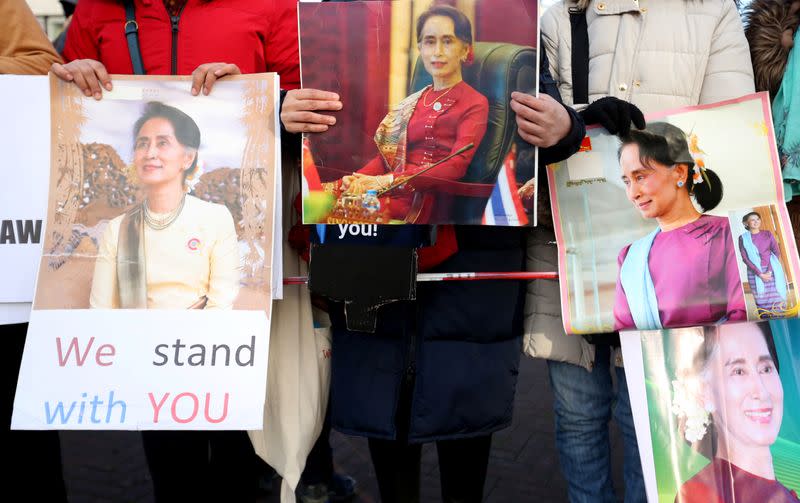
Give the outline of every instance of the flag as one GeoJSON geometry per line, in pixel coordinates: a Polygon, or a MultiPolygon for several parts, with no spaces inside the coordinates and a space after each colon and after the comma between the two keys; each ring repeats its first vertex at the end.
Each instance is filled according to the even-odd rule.
{"type": "Polygon", "coordinates": [[[302,159],[303,181],[303,191],[305,195],[310,191],[319,191],[323,190],[321,181],[315,165],[307,137],[302,141],[302,159]]]}
{"type": "Polygon", "coordinates": [[[302,169],[301,186],[303,223],[324,223],[329,213],[335,202],[335,196],[324,191],[307,139],[304,139],[302,145],[302,169]]]}
{"type": "Polygon", "coordinates": [[[517,190],[515,175],[515,165],[516,157],[513,148],[507,155],[499,172],[496,183],[487,204],[482,220],[482,225],[515,226],[526,226],[529,221],[517,190]]]}

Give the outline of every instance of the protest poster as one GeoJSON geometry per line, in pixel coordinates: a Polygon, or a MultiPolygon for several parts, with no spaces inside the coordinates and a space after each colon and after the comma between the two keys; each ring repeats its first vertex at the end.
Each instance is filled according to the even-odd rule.
{"type": "Polygon", "coordinates": [[[559,270],[563,319],[567,333],[598,333],[630,329],[656,329],[797,316],[797,293],[795,285],[800,263],[785,204],[767,94],[761,93],[719,103],[648,114],[644,132],[634,130],[624,142],[597,126],[589,129],[580,152],[548,169],[555,229],[559,251],[559,270]]]}
{"type": "Polygon", "coordinates": [[[243,429],[261,426],[266,375],[269,322],[276,280],[281,274],[274,241],[279,212],[278,78],[274,73],[235,77],[216,84],[212,95],[195,97],[189,93],[190,77],[114,77],[114,88],[99,101],[83,96],[75,85],[50,77],[52,142],[47,225],[12,422],[12,428],[105,429],[243,429]]]}
{"type": "Polygon", "coordinates": [[[645,332],[621,332],[626,374],[649,502],[655,503],[730,502],[746,501],[797,502],[800,485],[800,344],[800,319],[780,319],[776,320],[645,332]]]}
{"type": "Polygon", "coordinates": [[[1,126],[0,147],[4,153],[4,176],[0,188],[0,292],[0,324],[27,322],[29,317],[37,268],[41,255],[47,203],[47,182],[49,171],[49,121],[48,78],[43,76],[22,76],[0,75],[0,107],[14,121],[7,121],[1,126]]]}
{"type": "Polygon", "coordinates": [[[537,3],[524,0],[462,0],[454,7],[431,0],[299,4],[302,87],[337,92],[343,104],[342,110],[329,112],[337,121],[324,132],[307,135],[303,159],[303,223],[356,224],[430,224],[443,223],[518,226],[535,224],[535,149],[517,137],[515,116],[509,104],[512,90],[535,95],[537,87],[537,3]]]}

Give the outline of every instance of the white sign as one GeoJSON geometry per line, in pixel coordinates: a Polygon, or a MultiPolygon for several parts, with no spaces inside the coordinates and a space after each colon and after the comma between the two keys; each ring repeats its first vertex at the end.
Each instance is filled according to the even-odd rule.
{"type": "Polygon", "coordinates": [[[3,165],[0,169],[0,289],[0,324],[27,321],[34,290],[36,271],[41,255],[47,204],[47,192],[50,161],[50,113],[48,79],[44,76],[4,76],[0,77],[0,107],[5,118],[0,127],[0,149],[3,153],[3,165]],[[5,305],[11,303],[29,303],[25,308],[5,305]]]}
{"type": "MultiPolygon", "coordinates": [[[[269,325],[275,270],[272,241],[280,215],[275,209],[280,150],[277,114],[279,87],[277,74],[237,76],[216,85],[212,96],[193,97],[188,91],[189,77],[115,77],[115,91],[98,100],[85,97],[75,86],[51,76],[48,91],[32,101],[49,103],[51,131],[41,134],[51,142],[48,176],[34,187],[47,192],[47,220],[30,319],[11,427],[19,429],[254,429],[262,426],[266,379],[269,325]]],[[[8,145],[11,151],[26,150],[19,145],[8,145]]],[[[8,320],[19,314],[7,309],[8,320]]]]}
{"type": "Polygon", "coordinates": [[[262,428],[267,371],[269,322],[264,311],[200,310],[173,311],[159,310],[115,310],[112,317],[104,310],[36,310],[32,313],[12,416],[12,429],[155,430],[185,429],[194,430],[234,430],[262,428]]]}
{"type": "Polygon", "coordinates": [[[0,303],[0,325],[22,323],[28,322],[29,321],[32,303],[0,303]]]}
{"type": "Polygon", "coordinates": [[[646,396],[644,366],[641,346],[641,331],[620,331],[620,335],[626,379],[631,400],[631,408],[642,467],[648,467],[642,470],[648,502],[658,502],[658,497],[655,470],[649,468],[654,466],[653,452],[651,448],[652,440],[649,426],[650,422],[647,406],[638,400],[646,396]]]}

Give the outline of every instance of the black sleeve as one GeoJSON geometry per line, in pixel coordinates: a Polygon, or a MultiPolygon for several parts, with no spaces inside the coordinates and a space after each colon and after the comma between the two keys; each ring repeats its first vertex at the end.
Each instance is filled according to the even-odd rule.
{"type": "MultiPolygon", "coordinates": [[[[560,161],[569,157],[577,151],[585,135],[585,124],[581,116],[570,107],[563,105],[571,117],[571,131],[555,145],[547,148],[541,148],[539,152],[539,159],[540,175],[544,177],[544,165],[560,161]]],[[[534,147],[517,136],[516,142],[517,146],[517,181],[523,183],[533,177],[534,171],[534,147]]],[[[539,92],[548,94],[558,102],[563,104],[557,85],[549,70],[549,61],[540,41],[539,92]]]]}
{"type": "Polygon", "coordinates": [[[569,157],[578,150],[585,135],[585,123],[578,113],[571,108],[563,104],[557,85],[549,70],[549,63],[546,52],[541,49],[544,46],[540,40],[540,52],[539,85],[540,93],[546,93],[563,105],[571,117],[572,126],[569,133],[556,144],[550,147],[540,149],[539,158],[539,164],[542,166],[563,160],[569,157]]]}
{"type": "Polygon", "coordinates": [[[582,118],[571,107],[564,106],[570,115],[572,122],[571,130],[564,138],[555,145],[547,148],[540,149],[539,156],[539,164],[542,166],[563,160],[569,157],[576,152],[577,152],[585,135],[585,125],[582,118]]]}
{"type": "Polygon", "coordinates": [[[280,93],[279,112],[278,110],[280,129],[280,138],[282,155],[292,158],[299,158],[300,154],[300,147],[302,143],[302,134],[288,132],[285,128],[283,123],[280,119],[280,111],[287,93],[287,91],[281,88],[280,93]]]}

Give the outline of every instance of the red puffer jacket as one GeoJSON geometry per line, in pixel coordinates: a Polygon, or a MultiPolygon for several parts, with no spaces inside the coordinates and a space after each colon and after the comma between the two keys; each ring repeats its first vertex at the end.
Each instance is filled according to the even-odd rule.
{"type": "MultiPolygon", "coordinates": [[[[135,0],[136,18],[139,28],[139,41],[146,74],[161,75],[173,74],[188,75],[203,63],[220,62],[236,64],[243,73],[276,72],[280,75],[282,89],[294,89],[300,86],[296,4],[296,0],[188,0],[176,22],[172,22],[162,0],[135,0]]],[[[69,27],[63,55],[66,61],[78,59],[94,59],[104,64],[109,73],[132,75],[133,71],[124,30],[125,12],[122,0],[80,0],[69,27]]]]}

